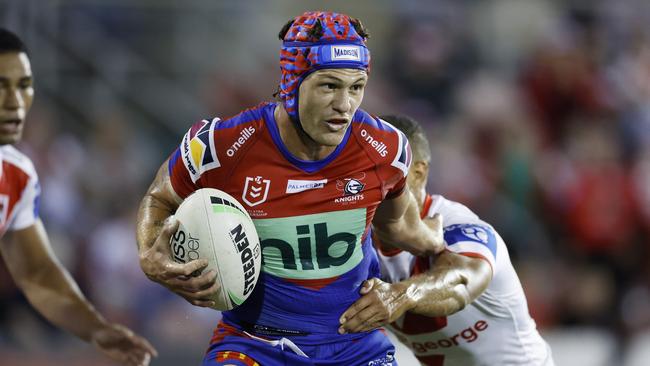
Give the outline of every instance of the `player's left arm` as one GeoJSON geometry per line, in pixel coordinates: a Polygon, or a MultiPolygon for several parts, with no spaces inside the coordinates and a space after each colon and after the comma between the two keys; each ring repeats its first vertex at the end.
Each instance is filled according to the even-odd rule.
{"type": "Polygon", "coordinates": [[[156,355],[155,349],[144,339],[136,335],[130,330],[120,325],[109,323],[99,314],[82,293],[76,283],[67,271],[60,263],[52,251],[47,234],[40,219],[36,219],[35,223],[25,228],[8,232],[0,243],[0,252],[14,281],[23,292],[29,301],[41,314],[55,325],[64,329],[84,340],[93,344],[101,351],[120,363],[127,365],[148,365],[150,357],[156,355]]]}
{"type": "Polygon", "coordinates": [[[477,298],[488,286],[492,278],[492,267],[487,260],[446,251],[436,257],[431,270],[396,283],[390,284],[374,278],[364,282],[361,291],[362,296],[341,316],[339,332],[344,333],[368,331],[392,322],[408,311],[431,317],[448,316],[460,311],[477,298]]]}
{"type": "Polygon", "coordinates": [[[378,238],[386,245],[406,250],[418,256],[432,256],[444,250],[445,246],[443,235],[443,219],[441,215],[437,214],[432,218],[421,219],[419,205],[407,186],[405,186],[402,192],[395,197],[384,200],[378,207],[373,220],[373,229],[378,238]]]}

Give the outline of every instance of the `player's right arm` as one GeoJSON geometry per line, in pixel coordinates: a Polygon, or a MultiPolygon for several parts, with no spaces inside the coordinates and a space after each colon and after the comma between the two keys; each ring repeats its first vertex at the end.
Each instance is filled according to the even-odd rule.
{"type": "Polygon", "coordinates": [[[171,184],[168,167],[168,160],[160,168],[155,178],[141,202],[138,213],[136,232],[138,247],[140,266],[149,279],[162,285],[184,298],[189,302],[198,306],[209,307],[215,305],[207,298],[220,290],[215,271],[206,272],[196,277],[190,276],[194,272],[203,270],[208,264],[205,259],[194,260],[185,264],[177,263],[172,260],[171,251],[169,244],[171,237],[178,228],[178,221],[171,217],[183,200],[176,194],[171,184]]]}

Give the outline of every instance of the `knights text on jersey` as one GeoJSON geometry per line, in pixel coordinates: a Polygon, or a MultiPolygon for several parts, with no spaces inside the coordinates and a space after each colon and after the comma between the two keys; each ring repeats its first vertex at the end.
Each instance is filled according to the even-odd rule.
{"type": "MultiPolygon", "coordinates": [[[[448,250],[464,255],[483,258],[491,264],[493,271],[492,280],[483,294],[461,311],[447,317],[428,317],[408,312],[388,327],[401,341],[411,349],[423,365],[449,366],[460,365],[553,365],[549,347],[537,331],[535,322],[529,315],[526,299],[518,277],[510,261],[505,243],[491,226],[481,220],[465,206],[438,196],[428,196],[423,212],[430,217],[439,212],[444,216],[444,237],[448,250]]],[[[430,258],[416,257],[400,250],[385,254],[377,250],[383,279],[389,282],[396,282],[430,269],[432,262],[430,258]]]]}
{"type": "Polygon", "coordinates": [[[411,159],[407,138],[394,127],[359,110],[355,114],[342,143],[325,159],[318,161],[301,161],[289,152],[283,143],[273,114],[276,104],[264,103],[227,120],[200,121],[191,128],[169,160],[169,171],[173,189],[183,198],[198,188],[212,187],[225,191],[240,201],[253,219],[261,241],[263,266],[259,281],[252,295],[242,306],[224,314],[224,320],[239,325],[249,324],[295,331],[337,334],[339,315],[359,297],[358,290],[363,280],[378,274],[377,262],[368,236],[369,226],[378,204],[383,200],[401,194],[411,159]]]}
{"type": "Polygon", "coordinates": [[[2,145],[0,150],[0,237],[7,231],[18,230],[26,228],[34,224],[38,216],[39,200],[40,190],[37,175],[31,161],[24,155],[12,146],[8,145],[2,145]]]}

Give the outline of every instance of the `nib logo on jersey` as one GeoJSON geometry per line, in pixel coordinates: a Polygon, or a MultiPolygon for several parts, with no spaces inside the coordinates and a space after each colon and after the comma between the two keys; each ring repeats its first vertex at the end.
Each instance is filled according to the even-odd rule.
{"type": "Polygon", "coordinates": [[[366,185],[362,182],[366,176],[365,172],[358,173],[358,175],[341,180],[337,180],[336,184],[336,188],[344,194],[343,197],[339,197],[334,200],[335,203],[345,204],[343,205],[354,203],[360,201],[364,199],[364,195],[361,193],[366,185]]]}

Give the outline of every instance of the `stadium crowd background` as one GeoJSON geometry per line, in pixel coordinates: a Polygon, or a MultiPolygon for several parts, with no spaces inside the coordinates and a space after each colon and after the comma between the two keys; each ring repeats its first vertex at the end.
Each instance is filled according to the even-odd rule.
{"type": "MultiPolygon", "coordinates": [[[[363,108],[375,114],[404,112],[424,123],[434,148],[429,190],[463,202],[496,227],[506,241],[525,290],[532,315],[553,349],[557,365],[646,365],[650,357],[650,2],[641,0],[579,1],[506,0],[480,1],[331,1],[326,6],[360,18],[371,32],[372,70],[363,108]]],[[[0,24],[18,33],[30,47],[37,95],[20,148],[34,160],[42,182],[42,214],[58,256],[102,312],[148,336],[161,354],[153,365],[199,364],[219,315],[216,311],[196,308],[145,278],[138,266],[133,220],[138,204],[158,165],[174,148],[190,124],[209,115],[227,117],[262,100],[271,100],[279,78],[277,33],[285,21],[305,10],[323,8],[319,1],[299,1],[48,0],[11,0],[0,3],[0,24]]],[[[26,303],[2,267],[0,271],[0,365],[108,365],[90,347],[47,325],[26,303]]]]}

